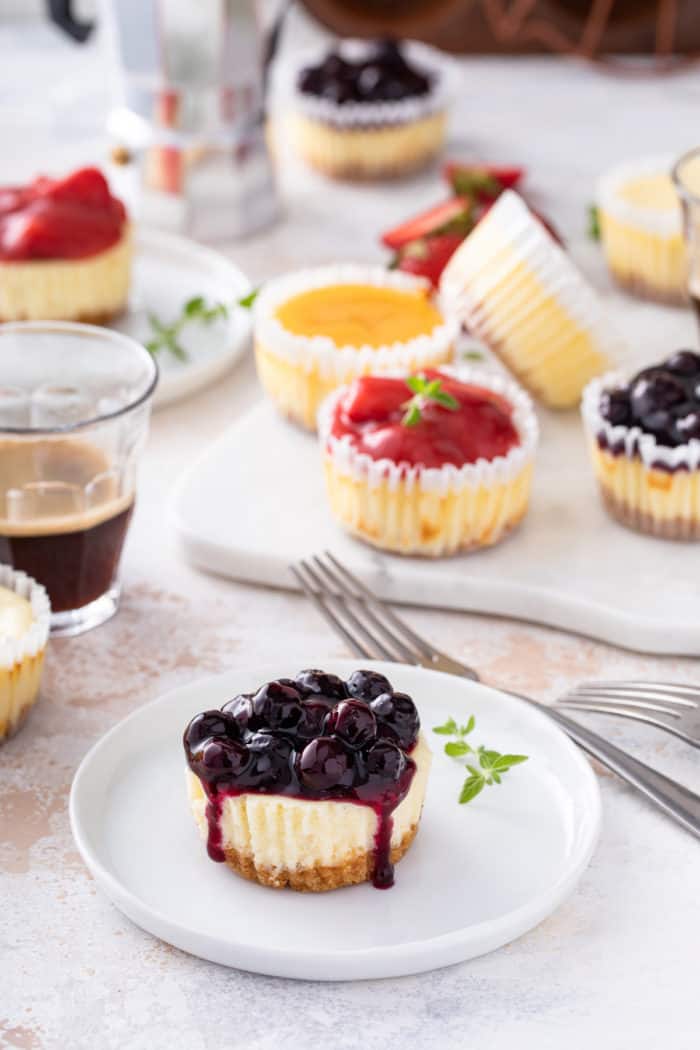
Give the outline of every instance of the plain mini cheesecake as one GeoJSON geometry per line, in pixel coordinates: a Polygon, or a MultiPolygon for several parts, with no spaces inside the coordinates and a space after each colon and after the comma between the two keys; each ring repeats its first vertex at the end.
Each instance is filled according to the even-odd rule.
{"type": "Polygon", "coordinates": [[[426,280],[375,266],[343,264],[298,271],[268,282],[255,303],[255,349],[257,372],[265,391],[285,416],[309,429],[316,429],[318,408],[329,392],[361,375],[434,366],[452,358],[457,329],[455,322],[443,314],[426,280]]]}
{"type": "Polygon", "coordinates": [[[621,523],[638,531],[669,539],[700,540],[700,354],[690,350],[680,350],[658,365],[644,370],[627,381],[621,374],[612,373],[592,382],[584,393],[582,410],[592,462],[605,506],[612,516],[621,523]]]}
{"type": "Polygon", "coordinates": [[[189,801],[212,861],[224,862],[241,876],[271,887],[318,892],[371,880],[377,888],[393,885],[393,867],[409,849],[418,829],[431,760],[431,753],[420,731],[420,720],[412,698],[394,690],[385,676],[373,671],[357,670],[346,681],[319,670],[303,670],[295,678],[270,681],[254,693],[239,695],[219,709],[195,715],[184,732],[189,801]]]}
{"type": "Polygon", "coordinates": [[[299,152],[309,165],[332,177],[356,180],[401,176],[427,164],[442,148],[446,137],[447,104],[443,72],[434,62],[409,54],[404,46],[389,40],[371,42],[345,41],[339,50],[330,51],[322,60],[299,71],[294,88],[293,136],[299,152]]]}
{"type": "Polygon", "coordinates": [[[31,320],[59,320],[106,323],[125,309],[129,290],[132,251],[129,225],[124,205],[111,194],[105,177],[96,168],[84,168],[63,179],[38,178],[26,186],[0,188],[0,322],[31,320]]]}
{"type": "Polygon", "coordinates": [[[330,509],[339,523],[350,533],[374,546],[397,553],[438,557],[497,543],[521,521],[527,510],[538,428],[530,400],[516,384],[504,378],[463,367],[458,369],[426,370],[413,376],[363,377],[330,397],[319,413],[319,433],[330,509]]]}
{"type": "Polygon", "coordinates": [[[38,697],[46,645],[48,640],[50,620],[50,608],[46,590],[24,573],[16,571],[5,565],[0,565],[0,741],[14,734],[22,724],[38,697]]]}

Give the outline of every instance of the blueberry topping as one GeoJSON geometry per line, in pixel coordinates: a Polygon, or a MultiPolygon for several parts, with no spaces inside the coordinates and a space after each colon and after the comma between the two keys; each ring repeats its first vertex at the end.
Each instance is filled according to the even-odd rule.
{"type": "Polygon", "coordinates": [[[326,733],[335,733],[348,745],[354,749],[360,749],[375,741],[377,734],[377,725],[375,717],[372,711],[364,702],[357,700],[347,700],[340,703],[331,711],[326,720],[325,729],[326,733]]]}
{"type": "Polygon", "coordinates": [[[406,60],[398,44],[393,41],[381,41],[376,44],[364,58],[354,61],[331,51],[320,64],[302,69],[298,77],[298,88],[302,93],[324,98],[338,105],[367,102],[398,101],[406,98],[426,95],[431,90],[432,80],[430,75],[415,67],[406,60]]]}
{"type": "Polygon", "coordinates": [[[307,669],[298,673],[295,679],[295,684],[305,695],[312,694],[321,694],[326,697],[336,699],[345,699],[348,695],[345,684],[339,676],[314,669],[307,669]]]}
{"type": "Polygon", "coordinates": [[[359,670],[352,673],[347,682],[347,689],[350,696],[369,701],[383,693],[393,694],[393,690],[387,678],[378,672],[366,670],[359,670]]]}
{"type": "Polygon", "coordinates": [[[220,710],[211,710],[199,714],[194,717],[186,728],[184,738],[186,746],[193,751],[197,750],[200,744],[204,741],[211,738],[237,739],[240,735],[237,724],[233,718],[220,710]]]}
{"type": "Polygon", "coordinates": [[[348,788],[352,786],[355,778],[354,762],[348,750],[340,740],[334,737],[322,736],[311,741],[300,754],[298,762],[299,779],[303,785],[315,791],[326,791],[332,788],[348,788]]]}
{"type": "Polygon", "coordinates": [[[652,434],[661,446],[674,447],[700,437],[698,430],[698,417],[700,413],[700,354],[690,350],[679,350],[668,358],[663,364],[642,370],[631,381],[628,387],[602,391],[599,406],[602,417],[612,425],[637,426],[643,433],[652,434]]]}
{"type": "Polygon", "coordinates": [[[601,415],[614,426],[621,425],[629,425],[632,421],[631,409],[628,391],[621,389],[605,391],[601,394],[600,408],[601,415]]]}
{"type": "Polygon", "coordinates": [[[194,761],[201,769],[203,778],[213,784],[231,783],[243,776],[249,764],[250,758],[247,748],[239,742],[219,739],[208,739],[200,750],[195,753],[194,761]]]}
{"type": "Polygon", "coordinates": [[[254,716],[259,720],[262,725],[280,729],[293,729],[301,718],[302,711],[301,706],[302,695],[291,680],[277,680],[264,685],[254,696],[252,702],[254,716]]]}
{"type": "Polygon", "coordinates": [[[311,696],[302,703],[302,717],[296,728],[297,737],[302,740],[308,740],[321,735],[327,717],[333,706],[334,701],[324,697],[311,696]]]}
{"type": "Polygon", "coordinates": [[[365,760],[365,783],[360,791],[385,790],[391,785],[399,782],[405,772],[407,763],[406,757],[397,744],[387,740],[379,740],[368,750],[365,760]]]}
{"type": "Polygon", "coordinates": [[[679,350],[668,358],[663,367],[664,370],[678,376],[685,378],[691,378],[700,377],[700,354],[690,350],[679,350]]]}
{"type": "Polygon", "coordinates": [[[241,694],[225,704],[221,710],[225,713],[231,715],[237,724],[241,732],[254,728],[255,719],[253,714],[252,697],[250,694],[241,694]]]}
{"type": "Polygon", "coordinates": [[[245,787],[275,789],[280,790],[286,787],[291,779],[290,759],[293,748],[289,742],[270,733],[261,731],[252,735],[247,741],[247,747],[250,754],[251,762],[240,783],[245,787]]]}

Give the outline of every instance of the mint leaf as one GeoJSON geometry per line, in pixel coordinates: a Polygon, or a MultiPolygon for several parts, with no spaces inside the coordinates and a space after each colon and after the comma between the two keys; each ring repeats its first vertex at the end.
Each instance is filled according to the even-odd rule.
{"type": "Polygon", "coordinates": [[[422,418],[420,409],[418,405],[411,403],[410,402],[407,410],[402,419],[402,425],[408,427],[412,427],[419,424],[422,418]]]}
{"type": "Polygon", "coordinates": [[[484,354],[479,351],[473,350],[467,350],[462,353],[463,360],[474,361],[484,361],[484,354]]]}
{"type": "Polygon", "coordinates": [[[444,748],[445,753],[451,757],[459,757],[472,751],[472,750],[469,744],[462,740],[447,743],[444,748]]]}
{"type": "Polygon", "coordinates": [[[590,204],[587,209],[588,219],[588,224],[587,231],[589,238],[595,241],[600,241],[601,237],[600,216],[598,207],[594,204],[590,204]]]}
{"type": "Polygon", "coordinates": [[[241,307],[250,309],[253,305],[262,288],[258,287],[246,295],[237,300],[237,305],[241,307]]]}
{"type": "Polygon", "coordinates": [[[449,718],[443,725],[434,727],[432,731],[437,734],[450,735],[457,733],[458,729],[457,724],[453,718],[449,718]]]}
{"type": "Polygon", "coordinates": [[[484,750],[479,751],[479,761],[482,769],[490,771],[501,756],[498,752],[491,750],[484,750]]]}
{"type": "Polygon", "coordinates": [[[513,755],[508,754],[504,755],[501,755],[492,767],[500,772],[505,772],[514,766],[522,763],[528,760],[528,756],[520,755],[513,755]]]}
{"type": "Polygon", "coordinates": [[[186,302],[183,308],[183,313],[186,317],[191,318],[199,316],[205,309],[205,301],[202,296],[198,296],[192,298],[186,302]]]}
{"type": "Polygon", "coordinates": [[[466,725],[459,728],[458,732],[460,736],[465,736],[472,732],[475,726],[475,717],[471,715],[466,725]]]}
{"type": "Polygon", "coordinates": [[[405,381],[407,386],[416,394],[423,393],[426,389],[427,382],[424,376],[412,375],[407,377],[405,381]]]}
{"type": "Polygon", "coordinates": [[[459,804],[466,804],[475,798],[483,789],[485,782],[484,778],[478,775],[476,776],[472,775],[465,780],[459,798],[459,804]]]}

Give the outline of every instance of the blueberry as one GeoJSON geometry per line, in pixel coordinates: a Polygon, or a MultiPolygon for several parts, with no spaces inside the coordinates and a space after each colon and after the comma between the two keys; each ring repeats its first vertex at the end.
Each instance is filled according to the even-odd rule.
{"type": "Polygon", "coordinates": [[[240,694],[232,700],[226,703],[222,709],[223,712],[232,716],[241,732],[251,729],[257,728],[256,721],[253,713],[252,698],[251,694],[240,694]]]}
{"type": "Polygon", "coordinates": [[[364,702],[355,699],[341,702],[331,711],[326,720],[325,732],[337,734],[344,742],[354,749],[361,749],[375,740],[377,735],[377,724],[374,714],[364,702]]]}
{"type": "Polygon", "coordinates": [[[290,757],[292,752],[291,744],[285,739],[264,731],[259,731],[250,736],[246,743],[250,756],[250,765],[241,780],[241,786],[252,788],[272,788],[281,789],[287,786],[291,779],[290,757]]]}
{"type": "Polygon", "coordinates": [[[369,705],[379,720],[378,736],[397,742],[402,749],[408,750],[415,744],[420,726],[420,719],[413,700],[406,694],[398,692],[391,695],[385,694],[379,696],[369,705]]]}
{"type": "Polygon", "coordinates": [[[679,350],[666,360],[663,366],[664,370],[681,377],[686,378],[693,378],[700,375],[700,354],[690,350],[679,350]]]}
{"type": "Polygon", "coordinates": [[[236,739],[239,735],[238,727],[234,719],[222,711],[216,710],[210,710],[196,715],[190,722],[185,731],[184,742],[191,752],[194,752],[203,741],[211,738],[220,739],[236,739]]]}
{"type": "Polygon", "coordinates": [[[401,778],[406,770],[407,760],[398,745],[388,740],[379,740],[368,749],[365,758],[365,782],[359,793],[363,795],[375,795],[380,791],[392,788],[401,778]]]}
{"type": "Polygon", "coordinates": [[[334,788],[351,788],[355,778],[355,767],[352,757],[342,742],[334,737],[323,736],[312,740],[304,749],[298,759],[298,773],[301,783],[310,790],[320,792],[327,791],[334,788]]]}
{"type": "Polygon", "coordinates": [[[630,403],[632,412],[636,420],[646,429],[645,420],[655,417],[657,413],[671,409],[685,400],[687,396],[684,385],[674,376],[660,370],[647,370],[638,375],[631,385],[630,396],[630,403]]]}
{"type": "Polygon", "coordinates": [[[309,740],[322,734],[325,720],[333,706],[333,701],[323,697],[312,696],[302,702],[302,717],[296,729],[296,736],[303,740],[309,740]]]}
{"type": "Polygon", "coordinates": [[[252,699],[252,707],[254,716],[264,725],[268,725],[272,728],[284,728],[293,729],[301,717],[301,693],[290,679],[272,681],[261,687],[252,699]]]}
{"type": "Polygon", "coordinates": [[[337,699],[345,699],[348,695],[345,684],[340,677],[317,669],[307,669],[299,672],[295,678],[295,684],[305,695],[312,694],[321,694],[326,697],[337,699]]]}
{"type": "Polygon", "coordinates": [[[194,754],[193,763],[196,772],[200,774],[205,781],[219,785],[226,783],[231,784],[238,781],[245,772],[249,764],[250,758],[247,748],[240,742],[216,739],[207,741],[201,749],[194,754]]]}
{"type": "Polygon", "coordinates": [[[377,672],[369,670],[358,670],[353,672],[347,682],[347,690],[350,696],[369,701],[384,693],[393,694],[392,686],[385,676],[377,672]]]}
{"type": "Polygon", "coordinates": [[[603,391],[600,398],[600,412],[603,418],[613,425],[629,425],[632,421],[628,390],[620,389],[607,391],[603,391]]]}
{"type": "Polygon", "coordinates": [[[693,439],[700,440],[700,410],[693,410],[675,420],[675,436],[680,444],[684,444],[693,439]]]}

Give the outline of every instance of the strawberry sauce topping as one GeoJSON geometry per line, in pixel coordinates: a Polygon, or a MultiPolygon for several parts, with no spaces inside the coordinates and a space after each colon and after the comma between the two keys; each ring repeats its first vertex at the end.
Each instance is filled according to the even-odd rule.
{"type": "Polygon", "coordinates": [[[408,425],[407,403],[416,401],[414,393],[404,379],[369,375],[354,381],[335,407],[331,433],[336,439],[348,436],[354,448],[376,460],[382,459],[427,468],[439,468],[449,463],[459,467],[482,459],[490,460],[507,454],[510,449],[520,444],[520,437],[512,420],[513,406],[504,398],[491,390],[462,382],[437,371],[427,370],[420,374],[427,380],[439,380],[439,389],[453,404],[449,406],[430,397],[418,400],[419,412],[408,425]]]}
{"type": "Polygon", "coordinates": [[[22,261],[46,259],[78,259],[92,256],[113,246],[121,237],[126,218],[124,204],[110,193],[108,183],[100,171],[94,168],[83,168],[60,180],[40,176],[27,186],[0,188],[0,261],[22,261]]]}

